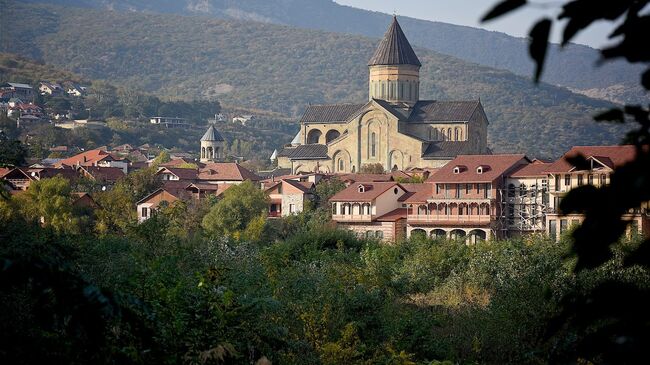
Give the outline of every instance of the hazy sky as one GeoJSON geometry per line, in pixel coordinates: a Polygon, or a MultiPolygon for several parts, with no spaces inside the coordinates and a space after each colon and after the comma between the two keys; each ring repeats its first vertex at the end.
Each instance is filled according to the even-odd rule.
{"type": "MultiPolygon", "coordinates": [[[[416,18],[470,26],[499,31],[515,36],[525,37],[533,23],[546,14],[553,16],[558,14],[557,5],[559,1],[536,0],[535,4],[542,4],[546,3],[553,4],[545,7],[538,5],[534,8],[521,9],[502,18],[485,24],[479,24],[479,20],[498,0],[365,0],[334,0],[340,4],[392,14],[394,12],[400,15],[416,18]]],[[[581,33],[572,41],[576,43],[586,44],[599,49],[606,44],[606,38],[611,29],[607,23],[593,24],[588,30],[581,33]]],[[[560,42],[560,29],[555,28],[553,41],[560,42]]]]}

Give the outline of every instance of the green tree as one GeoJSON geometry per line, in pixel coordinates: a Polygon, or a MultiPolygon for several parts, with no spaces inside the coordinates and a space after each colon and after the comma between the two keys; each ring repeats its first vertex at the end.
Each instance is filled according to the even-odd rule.
{"type": "Polygon", "coordinates": [[[214,237],[224,235],[240,238],[252,221],[254,225],[258,225],[256,218],[265,215],[268,208],[269,200],[268,196],[250,181],[247,181],[243,183],[232,187],[225,191],[223,199],[218,202],[202,220],[202,225],[208,234],[214,237]]]}
{"type": "Polygon", "coordinates": [[[370,163],[368,164],[363,164],[360,169],[359,171],[360,173],[375,174],[382,174],[386,171],[381,163],[370,163]]]}
{"type": "Polygon", "coordinates": [[[45,227],[49,227],[60,233],[78,233],[80,229],[79,225],[80,221],[78,217],[74,214],[72,205],[71,188],[68,180],[58,176],[56,177],[32,182],[26,192],[15,197],[18,206],[21,212],[26,219],[34,222],[39,222],[45,227]]]}
{"type": "Polygon", "coordinates": [[[321,181],[316,187],[316,194],[318,197],[318,206],[320,207],[329,208],[329,199],[337,193],[346,188],[345,183],[338,178],[334,177],[325,181],[321,181]]]}
{"type": "Polygon", "coordinates": [[[27,155],[27,150],[20,141],[16,140],[10,140],[0,129],[0,166],[21,166],[25,164],[25,159],[27,155]]]}

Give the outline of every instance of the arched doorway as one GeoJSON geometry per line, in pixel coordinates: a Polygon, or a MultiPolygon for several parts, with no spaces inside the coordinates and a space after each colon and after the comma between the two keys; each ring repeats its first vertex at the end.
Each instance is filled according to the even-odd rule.
{"type": "Polygon", "coordinates": [[[473,244],[485,241],[487,239],[487,235],[485,231],[479,229],[475,229],[469,232],[469,243],[473,244]]]}
{"type": "Polygon", "coordinates": [[[411,232],[411,237],[414,238],[421,239],[426,238],[426,231],[422,229],[413,229],[411,232]]]}
{"type": "Polygon", "coordinates": [[[450,238],[454,240],[461,240],[465,238],[466,236],[466,232],[463,230],[459,229],[455,229],[450,232],[450,238]]]}
{"type": "Polygon", "coordinates": [[[444,230],[440,229],[435,229],[431,231],[431,238],[436,239],[442,239],[446,238],[446,233],[444,230]]]}

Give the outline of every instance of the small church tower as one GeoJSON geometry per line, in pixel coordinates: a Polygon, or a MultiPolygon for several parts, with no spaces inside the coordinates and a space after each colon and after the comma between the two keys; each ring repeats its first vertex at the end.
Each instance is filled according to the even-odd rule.
{"type": "Polygon", "coordinates": [[[200,141],[200,162],[204,163],[209,162],[215,162],[221,160],[224,156],[224,139],[216,129],[213,124],[210,124],[209,128],[203,136],[200,141]]]}
{"type": "Polygon", "coordinates": [[[378,99],[390,102],[402,102],[414,105],[419,99],[419,71],[421,64],[394,15],[392,23],[368,64],[369,68],[369,100],[378,99]]]}

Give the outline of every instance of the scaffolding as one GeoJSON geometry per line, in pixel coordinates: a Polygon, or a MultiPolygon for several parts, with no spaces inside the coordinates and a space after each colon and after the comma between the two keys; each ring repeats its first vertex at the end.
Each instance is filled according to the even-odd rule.
{"type": "Polygon", "coordinates": [[[497,190],[497,198],[499,206],[498,219],[498,226],[504,236],[513,231],[518,233],[531,232],[541,232],[545,231],[545,221],[549,203],[549,193],[547,184],[534,184],[530,186],[509,184],[508,186],[497,190]]]}

